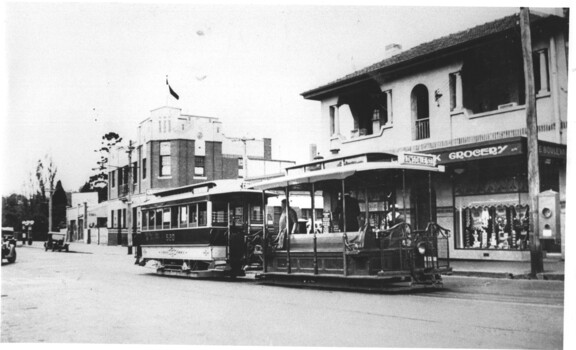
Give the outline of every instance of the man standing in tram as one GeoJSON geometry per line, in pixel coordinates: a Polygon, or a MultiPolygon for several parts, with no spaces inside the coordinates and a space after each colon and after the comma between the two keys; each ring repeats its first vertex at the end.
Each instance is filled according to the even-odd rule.
{"type": "Polygon", "coordinates": [[[281,249],[284,247],[284,242],[287,232],[290,232],[291,234],[298,233],[298,219],[297,214],[295,210],[291,208],[287,211],[287,204],[286,199],[283,199],[281,203],[282,207],[282,213],[279,220],[278,248],[281,249]],[[287,230],[287,216],[289,220],[289,226],[287,230]]]}
{"type": "Polygon", "coordinates": [[[349,232],[358,231],[360,227],[360,221],[362,221],[360,214],[360,210],[358,201],[348,193],[346,193],[344,198],[345,204],[345,215],[343,214],[341,198],[341,194],[339,194],[339,198],[337,206],[335,210],[335,214],[338,219],[338,223],[340,230],[344,230],[344,216],[346,221],[346,230],[349,232]]]}

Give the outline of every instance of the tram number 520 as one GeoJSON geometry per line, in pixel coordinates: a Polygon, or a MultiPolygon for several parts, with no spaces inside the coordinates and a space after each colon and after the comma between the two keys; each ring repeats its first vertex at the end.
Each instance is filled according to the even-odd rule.
{"type": "Polygon", "coordinates": [[[167,234],[166,235],[166,241],[169,242],[174,242],[175,240],[175,233],[169,233],[167,234]]]}

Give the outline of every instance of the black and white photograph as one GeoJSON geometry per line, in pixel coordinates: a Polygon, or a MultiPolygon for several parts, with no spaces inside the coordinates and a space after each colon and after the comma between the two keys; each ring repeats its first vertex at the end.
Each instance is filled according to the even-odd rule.
{"type": "Polygon", "coordinates": [[[0,344],[4,349],[97,347],[144,348],[262,347],[266,348],[569,349],[576,345],[572,324],[576,303],[568,298],[575,289],[573,218],[569,214],[574,174],[568,119],[574,108],[571,97],[574,63],[569,47],[571,6],[568,1],[438,2],[348,1],[191,1],[139,1],[5,1],[1,2],[2,101],[0,171],[2,239],[0,344]]]}

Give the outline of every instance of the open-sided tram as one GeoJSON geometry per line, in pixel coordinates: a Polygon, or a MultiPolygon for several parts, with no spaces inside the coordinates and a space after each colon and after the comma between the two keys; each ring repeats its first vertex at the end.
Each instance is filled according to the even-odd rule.
{"type": "Polygon", "coordinates": [[[261,256],[254,253],[261,251],[264,224],[263,220],[264,210],[262,206],[262,192],[242,188],[241,182],[233,180],[222,180],[181,187],[156,193],[155,197],[141,207],[142,223],[142,236],[139,240],[142,253],[140,264],[152,269],[158,274],[201,278],[216,277],[232,277],[245,275],[245,269],[261,269],[261,256]]]}
{"type": "MultiPolygon", "coordinates": [[[[289,211],[291,193],[310,194],[312,221],[319,224],[322,229],[303,233],[290,233],[285,230],[272,233],[264,222],[263,271],[256,276],[266,283],[346,289],[383,290],[442,286],[442,274],[450,273],[448,242],[449,231],[436,223],[436,202],[433,184],[434,174],[443,171],[443,166],[437,166],[433,155],[413,153],[404,153],[397,155],[382,153],[372,153],[312,162],[288,168],[285,176],[252,185],[265,193],[281,194],[286,197],[289,211]],[[322,197],[322,207],[315,208],[315,198],[322,197]],[[317,217],[317,209],[321,209],[321,218],[317,217]]],[[[291,221],[291,215],[285,215],[286,219],[291,221]]]]}

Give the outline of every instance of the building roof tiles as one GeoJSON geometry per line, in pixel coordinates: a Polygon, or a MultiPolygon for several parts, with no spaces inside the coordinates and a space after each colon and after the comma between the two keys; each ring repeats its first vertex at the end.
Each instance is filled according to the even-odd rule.
{"type": "MultiPolygon", "coordinates": [[[[517,28],[519,29],[519,15],[515,14],[489,22],[452,34],[421,44],[376,63],[347,75],[332,82],[302,93],[305,98],[311,97],[327,89],[362,77],[380,71],[394,68],[403,64],[418,60],[447,50],[453,49],[476,40],[486,38],[517,28]]],[[[531,23],[537,21],[541,20],[543,16],[531,14],[531,23]]]]}

